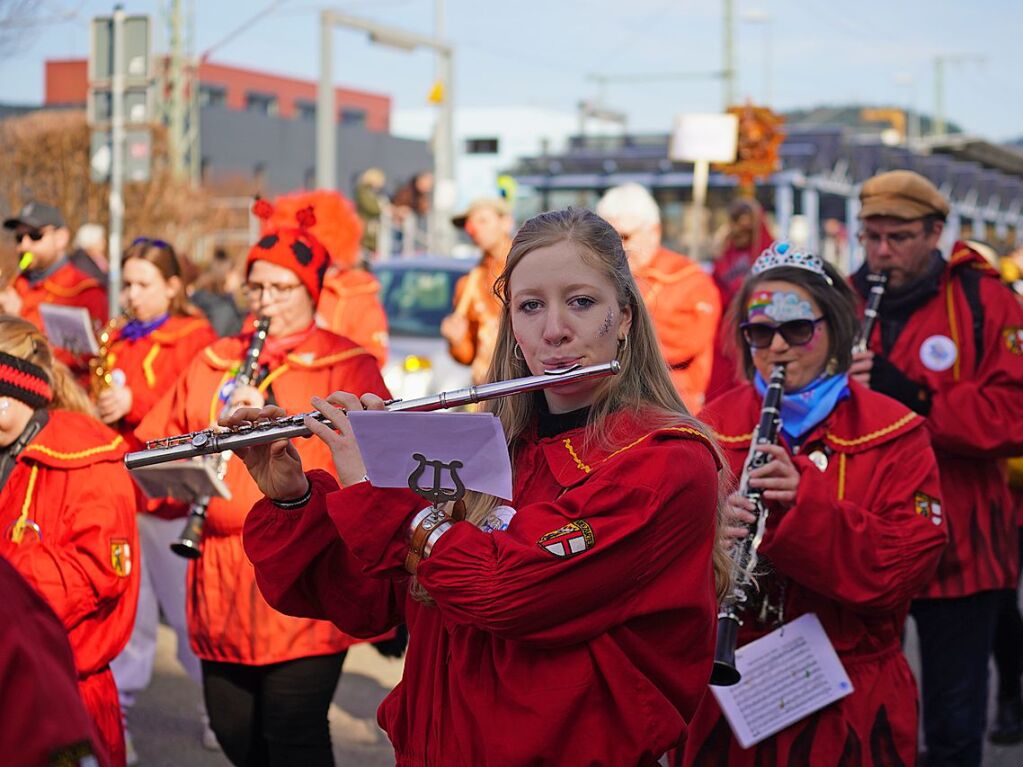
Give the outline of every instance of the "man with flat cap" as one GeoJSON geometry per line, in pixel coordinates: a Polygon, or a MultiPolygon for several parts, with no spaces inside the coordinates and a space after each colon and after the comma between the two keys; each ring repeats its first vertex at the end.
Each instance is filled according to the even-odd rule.
{"type": "Polygon", "coordinates": [[[441,333],[448,342],[450,355],[459,363],[471,365],[473,384],[485,382],[496,342],[502,307],[493,290],[494,283],[503,270],[511,247],[514,222],[508,201],[499,197],[474,199],[465,211],[452,218],[452,222],[456,227],[463,228],[482,253],[480,263],[456,284],[454,299],[454,311],[444,319],[441,325],[441,333]]]}
{"type": "Polygon", "coordinates": [[[1009,493],[999,459],[1023,453],[1023,309],[981,255],[958,241],[946,261],[938,247],[950,204],[929,180],[911,171],[899,170],[879,174],[862,184],[860,238],[867,260],[851,281],[864,300],[869,291],[868,273],[887,272],[888,282],[867,351],[855,355],[850,373],[856,380],[900,401],[927,419],[940,469],[942,497],[939,505],[923,496],[917,511],[948,527],[950,540],[932,581],[911,607],[920,637],[923,713],[928,765],[980,765],[987,704],[988,663],[1000,590],[1014,588],[1018,577],[1017,532],[1009,493]]]}
{"type": "Polygon", "coordinates": [[[58,208],[39,202],[29,202],[23,206],[17,216],[4,220],[3,227],[13,232],[22,271],[9,287],[9,279],[2,280],[4,287],[0,292],[0,312],[20,316],[43,329],[39,308],[42,303],[84,307],[98,324],[106,323],[108,311],[106,291],[98,273],[90,273],[69,251],[70,233],[58,208]]]}

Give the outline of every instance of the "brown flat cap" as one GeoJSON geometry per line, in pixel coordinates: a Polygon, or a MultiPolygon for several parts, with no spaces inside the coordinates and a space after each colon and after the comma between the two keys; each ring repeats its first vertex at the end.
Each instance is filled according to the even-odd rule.
{"type": "Polygon", "coordinates": [[[490,209],[500,216],[508,216],[512,215],[512,210],[510,205],[506,199],[502,197],[483,197],[472,200],[466,209],[452,217],[452,223],[455,227],[464,228],[469,215],[473,212],[479,209],[490,209]]]}
{"type": "Polygon", "coordinates": [[[947,200],[930,180],[914,172],[906,170],[897,170],[879,174],[864,182],[860,192],[861,209],[858,217],[862,219],[878,216],[885,216],[907,220],[912,220],[935,214],[943,219],[948,215],[950,207],[947,200]]]}

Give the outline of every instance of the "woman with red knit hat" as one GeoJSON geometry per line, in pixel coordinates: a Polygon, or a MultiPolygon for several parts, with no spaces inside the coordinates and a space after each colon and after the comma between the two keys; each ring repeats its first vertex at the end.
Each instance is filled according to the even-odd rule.
{"type": "MultiPolygon", "coordinates": [[[[227,460],[225,480],[232,498],[212,498],[207,509],[202,555],[190,563],[188,579],[188,620],[192,648],[201,660],[205,699],[211,726],[229,759],[235,764],[284,765],[333,765],[327,714],[347,648],[355,641],[328,623],[285,616],[267,605],[257,588],[252,567],[243,552],[241,534],[246,513],[262,495],[239,460],[227,460]]],[[[311,209],[299,210],[297,222],[267,230],[247,255],[245,291],[253,314],[269,319],[268,335],[259,357],[259,371],[251,385],[236,385],[236,378],[255,331],[221,339],[204,350],[144,419],[135,435],[144,440],[211,427],[225,409],[274,403],[291,413],[305,412],[311,397],[343,388],[388,396],[373,356],[353,342],[318,327],[313,319],[330,257],[309,229],[316,223],[311,209]]],[[[295,443],[305,463],[334,472],[330,452],[317,439],[295,443]]],[[[266,221],[273,213],[271,204],[258,200],[253,211],[266,221]]]]}

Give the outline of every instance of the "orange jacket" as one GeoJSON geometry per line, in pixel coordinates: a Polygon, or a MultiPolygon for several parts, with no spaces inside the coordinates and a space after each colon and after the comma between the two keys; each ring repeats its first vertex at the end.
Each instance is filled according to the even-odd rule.
{"type": "Polygon", "coordinates": [[[697,263],[682,255],[661,247],[648,264],[633,271],[646,306],[651,316],[661,350],[671,370],[671,377],[676,388],[689,410],[696,414],[702,407],[712,368],[714,340],[721,311],[720,294],[712,279],[697,263]]]}
{"type": "Polygon", "coordinates": [[[335,334],[351,339],[375,357],[380,368],[386,363],[388,351],[388,327],[387,318],[379,298],[380,285],[376,278],[366,271],[355,269],[347,269],[342,271],[332,271],[325,276],[321,295],[317,307],[318,324],[335,334]]]}
{"type": "Polygon", "coordinates": [[[454,314],[462,316],[469,322],[466,334],[460,339],[449,341],[449,352],[458,363],[472,366],[472,381],[477,384],[485,381],[496,343],[502,309],[502,305],[493,292],[494,284],[505,266],[492,257],[485,255],[478,265],[456,283],[453,299],[454,314]]]}
{"type": "Polygon", "coordinates": [[[125,384],[132,392],[132,409],[114,426],[130,443],[134,443],[133,433],[143,418],[203,349],[217,340],[217,335],[205,318],[186,316],[171,316],[158,328],[143,338],[129,341],[117,334],[110,348],[112,366],[123,373],[125,384]]]}
{"type": "Polygon", "coordinates": [[[52,409],[47,424],[19,455],[15,467],[0,492],[0,555],[8,560],[50,605],[67,630],[78,672],[79,690],[114,765],[123,764],[124,750],[116,687],[108,664],[128,642],[133,627],[139,587],[137,560],[138,540],[135,518],[136,501],[133,485],[122,463],[125,439],[87,415],[52,409]],[[20,518],[26,523],[20,543],[13,538],[20,518]]]}
{"type": "MultiPolygon", "coordinates": [[[[241,533],[246,514],[262,496],[239,459],[228,459],[225,481],[232,493],[232,499],[213,498],[208,507],[202,556],[189,565],[187,614],[192,648],[201,659],[257,665],[337,652],[345,649],[355,641],[326,622],[284,616],[268,606],[256,586],[253,569],[242,549],[241,533]]],[[[318,327],[265,376],[258,388],[265,394],[270,387],[275,401],[290,413],[309,412],[312,395],[324,396],[336,390],[388,395],[375,360],[365,349],[318,327]]],[[[250,333],[222,339],[205,349],[143,420],[135,434],[142,440],[208,428],[224,407],[223,395],[248,347],[250,333]]],[[[328,448],[316,438],[293,440],[306,469],[319,468],[335,473],[328,448]]]]}

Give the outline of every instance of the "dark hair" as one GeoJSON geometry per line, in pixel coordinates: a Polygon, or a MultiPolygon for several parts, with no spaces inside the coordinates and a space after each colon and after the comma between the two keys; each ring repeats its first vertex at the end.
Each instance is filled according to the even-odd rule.
{"type": "Polygon", "coordinates": [[[829,339],[829,357],[836,361],[835,372],[846,372],[852,363],[852,348],[860,332],[854,293],[844,277],[830,264],[824,262],[824,269],[832,285],[819,275],[806,269],[787,266],[777,267],[747,278],[729,308],[729,322],[733,330],[733,343],[741,355],[742,369],[747,379],[752,379],[754,370],[751,352],[739,326],[745,318],[745,312],[754,289],[760,284],[770,281],[784,281],[800,286],[808,292],[819,307],[825,320],[829,339]]]}
{"type": "Polygon", "coordinates": [[[172,246],[167,242],[145,238],[138,238],[124,251],[123,260],[124,264],[131,259],[136,258],[149,262],[157,268],[164,280],[168,280],[176,276],[181,283],[180,289],[170,301],[169,313],[173,315],[190,315],[194,313],[194,308],[188,303],[185,293],[185,280],[182,268],[182,264],[172,246]]]}

